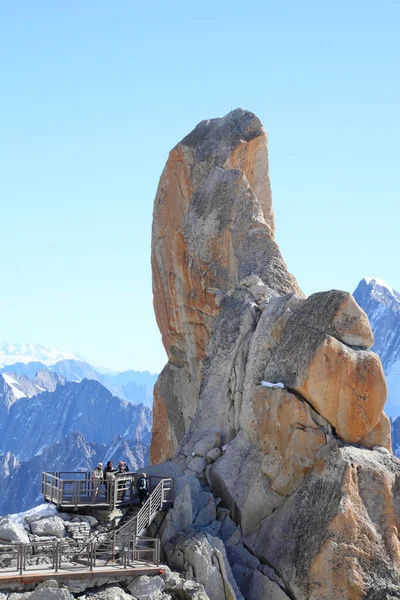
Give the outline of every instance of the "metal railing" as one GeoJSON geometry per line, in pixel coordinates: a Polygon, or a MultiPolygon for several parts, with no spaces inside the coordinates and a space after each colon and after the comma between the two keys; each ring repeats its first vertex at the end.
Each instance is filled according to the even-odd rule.
{"type": "Polygon", "coordinates": [[[58,573],[60,570],[71,571],[78,569],[92,571],[96,568],[100,569],[111,563],[115,567],[126,568],[135,566],[138,562],[158,566],[160,561],[160,540],[151,538],[133,538],[125,541],[123,545],[116,545],[113,541],[103,542],[90,542],[78,550],[70,543],[65,541],[53,542],[35,542],[27,544],[5,545],[0,547],[0,554],[1,572],[16,573],[20,575],[38,570],[58,573]]]}
{"type": "MultiPolygon", "coordinates": [[[[77,508],[83,505],[98,505],[112,510],[121,505],[133,505],[135,501],[135,484],[136,474],[131,472],[119,474],[103,483],[96,483],[92,481],[90,472],[42,472],[42,493],[45,500],[53,503],[60,507],[72,507],[77,508]]],[[[158,488],[160,481],[164,482],[163,487],[164,503],[173,502],[174,494],[174,480],[170,478],[165,478],[154,476],[149,476],[149,488],[150,496],[158,488]]]]}
{"type": "MultiPolygon", "coordinates": [[[[113,534],[114,543],[121,543],[122,541],[131,537],[135,538],[139,538],[142,532],[146,530],[151,524],[159,511],[168,509],[173,505],[174,495],[174,480],[171,478],[157,478],[159,481],[153,489],[145,502],[138,512],[115,530],[113,534]]],[[[150,481],[150,491],[152,486],[150,481]]]]}
{"type": "Polygon", "coordinates": [[[90,472],[53,472],[55,473],[44,472],[42,475],[42,493],[45,500],[53,503],[60,507],[77,507],[90,504],[106,505],[111,510],[121,505],[132,504],[134,501],[134,489],[135,473],[129,473],[119,474],[112,478],[104,482],[98,483],[92,481],[90,472]]]}
{"type": "MultiPolygon", "coordinates": [[[[137,513],[108,534],[101,534],[98,539],[92,537],[80,546],[72,540],[48,541],[39,541],[26,544],[16,544],[0,545],[0,571],[5,572],[16,572],[21,575],[28,571],[42,570],[58,572],[60,570],[92,570],[111,563],[122,568],[126,568],[139,562],[149,564],[158,565],[160,560],[160,539],[142,537],[139,535],[148,528],[159,511],[168,509],[174,504],[174,478],[149,477],[150,495],[137,513]]],[[[45,497],[60,505],[65,505],[66,497],[74,505],[91,489],[92,484],[89,473],[42,473],[42,490],[45,497]],[[74,479],[62,479],[66,475],[74,475],[74,479]]],[[[132,487],[128,474],[113,480],[113,506],[128,488],[127,481],[131,495],[132,487]]]]}

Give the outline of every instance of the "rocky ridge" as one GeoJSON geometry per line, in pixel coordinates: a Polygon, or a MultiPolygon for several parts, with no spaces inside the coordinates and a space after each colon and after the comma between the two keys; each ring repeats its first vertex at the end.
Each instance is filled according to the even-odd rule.
{"type": "Polygon", "coordinates": [[[89,380],[60,384],[60,376],[43,369],[33,380],[24,375],[0,374],[0,479],[2,491],[0,499],[0,514],[28,509],[38,501],[42,471],[92,470],[98,462],[126,460],[134,470],[147,463],[151,429],[151,411],[147,406],[133,404],[115,397],[98,382],[89,380]],[[45,385],[52,391],[43,391],[45,385]],[[41,390],[33,384],[40,384],[41,390]]]}
{"type": "Polygon", "coordinates": [[[334,289],[305,298],[287,269],[273,239],[274,226],[268,172],[267,137],[258,119],[251,113],[239,109],[222,118],[203,122],[172,151],[160,180],[154,210],[152,254],[155,310],[169,360],[156,385],[151,456],[154,463],[173,457],[161,467],[170,473],[176,471],[177,500],[159,529],[168,563],[200,581],[213,600],[232,598],[310,600],[378,600],[400,596],[400,547],[398,534],[400,523],[400,463],[391,453],[390,424],[383,410],[388,392],[380,358],[370,350],[374,340],[368,319],[351,295],[334,289]]]}
{"type": "Polygon", "coordinates": [[[9,452],[0,457],[0,481],[2,492],[0,499],[0,515],[23,511],[38,504],[41,500],[41,477],[43,471],[91,471],[98,462],[105,464],[110,459],[115,465],[121,460],[127,463],[132,471],[136,471],[148,463],[149,455],[149,445],[135,440],[117,436],[108,444],[96,442],[88,442],[81,432],[73,432],[46,448],[41,453],[22,461],[9,452]]]}
{"type": "Polygon", "coordinates": [[[400,294],[380,278],[367,278],[361,280],[354,293],[356,301],[368,315],[374,335],[374,344],[372,348],[380,357],[383,365],[388,387],[388,399],[385,409],[388,415],[393,418],[400,417],[400,294]]]}

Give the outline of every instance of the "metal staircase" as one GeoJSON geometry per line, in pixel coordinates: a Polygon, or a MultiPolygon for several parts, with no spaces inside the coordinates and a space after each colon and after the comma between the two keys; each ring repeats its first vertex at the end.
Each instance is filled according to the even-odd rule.
{"type": "Polygon", "coordinates": [[[130,539],[141,537],[154,520],[159,511],[166,510],[172,506],[174,490],[173,489],[173,480],[170,478],[162,478],[159,482],[140,509],[135,511],[126,519],[110,534],[115,544],[119,546],[130,539]]]}

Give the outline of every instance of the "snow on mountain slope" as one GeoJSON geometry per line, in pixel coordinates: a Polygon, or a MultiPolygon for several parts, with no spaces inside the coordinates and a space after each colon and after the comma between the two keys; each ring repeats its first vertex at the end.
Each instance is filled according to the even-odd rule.
{"type": "Polygon", "coordinates": [[[3,341],[4,342],[0,342],[0,366],[4,366],[18,362],[27,363],[34,361],[39,361],[47,365],[53,364],[59,361],[68,359],[85,361],[78,354],[65,352],[51,347],[33,343],[28,344],[18,343],[11,343],[3,341]]]}
{"type": "Polygon", "coordinates": [[[388,398],[384,411],[393,418],[400,416],[400,294],[382,279],[366,277],[359,284],[353,295],[357,302],[366,313],[370,321],[375,340],[373,350],[380,356],[385,372],[388,388],[388,398]]]}
{"type": "MultiPolygon", "coordinates": [[[[61,377],[68,381],[79,382],[85,379],[91,379],[100,382],[105,387],[115,396],[133,403],[138,404],[142,403],[152,409],[153,399],[153,388],[158,376],[147,371],[142,372],[131,370],[115,374],[108,374],[100,373],[89,364],[83,361],[70,359],[66,359],[48,366],[43,363],[38,361],[27,363],[18,362],[0,368],[0,373],[21,376],[23,375],[31,379],[35,379],[39,371],[43,373],[47,370],[56,373],[61,377]]],[[[34,394],[24,394],[31,396],[34,394]]]]}
{"type": "Polygon", "coordinates": [[[3,372],[1,376],[6,384],[10,389],[15,400],[27,397],[31,397],[46,391],[54,391],[59,384],[64,385],[66,381],[65,378],[53,372],[46,369],[42,369],[32,378],[25,375],[19,375],[13,372],[3,372]]]}
{"type": "Polygon", "coordinates": [[[0,457],[0,482],[2,493],[0,497],[0,515],[22,511],[27,509],[43,501],[41,494],[41,471],[73,471],[78,470],[91,471],[100,460],[105,464],[107,460],[111,460],[116,464],[121,460],[128,463],[131,470],[136,471],[149,461],[149,446],[135,440],[124,439],[120,436],[115,437],[109,445],[96,442],[88,442],[81,432],[73,432],[59,441],[55,442],[40,454],[21,462],[10,452],[0,457]]]}
{"type": "MultiPolygon", "coordinates": [[[[149,444],[151,436],[151,410],[141,404],[133,405],[114,396],[98,382],[86,379],[78,383],[68,382],[64,385],[58,385],[54,391],[41,393],[30,398],[21,398],[11,403],[7,410],[3,408],[0,424],[0,452],[10,452],[22,460],[27,460],[33,456],[42,453],[45,448],[75,431],[81,431],[87,441],[110,444],[117,435],[149,444]]],[[[0,382],[5,377],[0,375],[0,382]]]]}

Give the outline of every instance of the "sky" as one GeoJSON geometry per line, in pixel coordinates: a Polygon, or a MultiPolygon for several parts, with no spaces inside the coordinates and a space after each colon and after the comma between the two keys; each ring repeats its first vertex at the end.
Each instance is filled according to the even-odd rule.
{"type": "Polygon", "coordinates": [[[36,342],[80,353],[94,365],[112,368],[160,371],[166,359],[153,313],[150,259],[152,207],[157,184],[170,149],[202,120],[222,116],[237,106],[256,112],[269,134],[270,170],[277,229],[276,238],[286,262],[306,293],[335,288],[353,291],[363,276],[380,277],[400,291],[399,247],[400,197],[400,77],[400,4],[398,0],[275,1],[186,1],[86,0],[18,0],[0,3],[0,339],[18,342],[36,342]]]}

